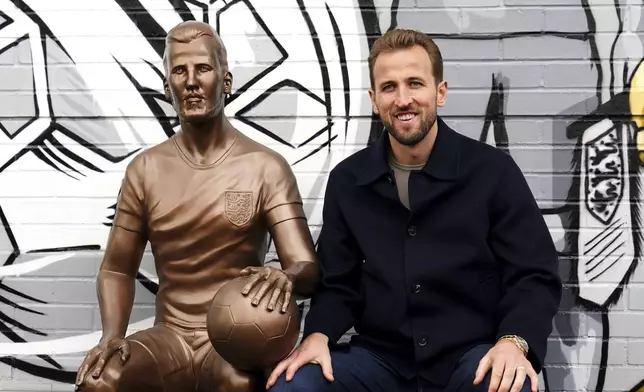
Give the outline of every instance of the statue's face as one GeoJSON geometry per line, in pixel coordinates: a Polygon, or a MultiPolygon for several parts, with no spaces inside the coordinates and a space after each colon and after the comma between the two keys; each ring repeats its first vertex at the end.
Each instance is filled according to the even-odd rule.
{"type": "Polygon", "coordinates": [[[188,43],[171,42],[168,48],[167,59],[166,93],[171,101],[180,119],[187,122],[203,122],[220,115],[224,107],[225,95],[230,93],[232,82],[232,75],[224,70],[217,56],[219,49],[217,40],[209,36],[202,36],[188,43]]]}

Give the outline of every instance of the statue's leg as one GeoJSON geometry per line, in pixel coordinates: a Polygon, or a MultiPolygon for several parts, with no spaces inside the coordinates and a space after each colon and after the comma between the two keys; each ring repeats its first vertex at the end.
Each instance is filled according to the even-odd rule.
{"type": "Polygon", "coordinates": [[[194,359],[199,392],[254,392],[265,391],[266,378],[264,372],[259,372],[250,374],[236,369],[226,361],[215,351],[210,342],[206,332],[196,334],[193,348],[196,348],[194,359]]]}
{"type": "Polygon", "coordinates": [[[94,379],[90,371],[81,390],[83,392],[160,392],[195,391],[195,380],[192,376],[191,355],[190,348],[179,334],[169,327],[160,324],[148,329],[137,332],[127,338],[130,346],[131,355],[127,362],[123,365],[117,353],[109,361],[99,378],[94,379]]]}

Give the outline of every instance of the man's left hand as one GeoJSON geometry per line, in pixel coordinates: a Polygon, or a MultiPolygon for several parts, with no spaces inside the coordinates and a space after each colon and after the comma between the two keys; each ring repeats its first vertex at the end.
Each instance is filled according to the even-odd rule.
{"type": "Polygon", "coordinates": [[[482,382],[487,372],[491,369],[492,372],[488,392],[519,392],[523,386],[526,376],[530,378],[532,392],[537,392],[538,388],[538,377],[531,364],[524,355],[520,348],[510,341],[501,340],[481,359],[475,375],[474,384],[477,385],[482,382]]]}
{"type": "Polygon", "coordinates": [[[261,282],[264,282],[250,302],[256,307],[265,295],[272,289],[271,297],[267,305],[267,309],[271,311],[275,309],[278,299],[283,296],[281,311],[283,313],[287,312],[293,289],[293,277],[282,270],[271,267],[263,266],[265,267],[248,267],[243,269],[240,273],[241,276],[249,276],[248,282],[241,291],[244,296],[248,295],[255,286],[261,282]]]}

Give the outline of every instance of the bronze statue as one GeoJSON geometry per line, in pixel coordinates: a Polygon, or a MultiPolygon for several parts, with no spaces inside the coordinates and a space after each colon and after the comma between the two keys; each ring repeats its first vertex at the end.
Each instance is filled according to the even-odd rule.
{"type": "Polygon", "coordinates": [[[121,392],[250,391],[263,386],[263,381],[232,367],[214,351],[207,334],[206,317],[212,297],[223,284],[239,276],[248,276],[249,282],[240,295],[260,287],[252,300],[255,305],[268,295],[268,311],[286,311],[274,308],[277,300],[288,305],[292,294],[309,297],[318,279],[314,247],[295,178],[289,165],[281,155],[252,140],[233,127],[224,114],[224,97],[231,92],[232,76],[228,69],[226,49],[219,36],[207,23],[185,22],[172,29],[166,39],[164,90],[180,118],[181,130],[167,140],[140,153],[126,168],[113,225],[97,280],[97,287],[103,330],[99,344],[89,352],[78,372],[75,390],[121,392]],[[149,240],[159,278],[155,323],[152,328],[125,336],[134,297],[135,279],[145,246],[149,240]],[[274,239],[282,270],[263,266],[269,233],[274,239]]]}

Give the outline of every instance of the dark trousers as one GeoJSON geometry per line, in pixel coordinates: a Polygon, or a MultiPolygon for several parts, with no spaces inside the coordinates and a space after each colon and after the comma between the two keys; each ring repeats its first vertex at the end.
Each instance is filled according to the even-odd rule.
{"type": "MultiPolygon", "coordinates": [[[[390,392],[394,391],[405,392],[434,392],[439,390],[423,385],[421,380],[414,379],[410,380],[402,377],[385,362],[370,352],[362,348],[353,346],[347,351],[331,351],[334,381],[330,383],[325,379],[318,364],[307,364],[300,368],[289,383],[285,379],[284,372],[269,392],[390,392]]],[[[491,375],[490,370],[481,384],[474,386],[472,382],[480,360],[493,345],[480,345],[467,352],[459,361],[450,378],[448,385],[442,392],[487,392],[491,375]]],[[[526,380],[520,392],[530,392],[530,380],[526,376],[526,380]]]]}

